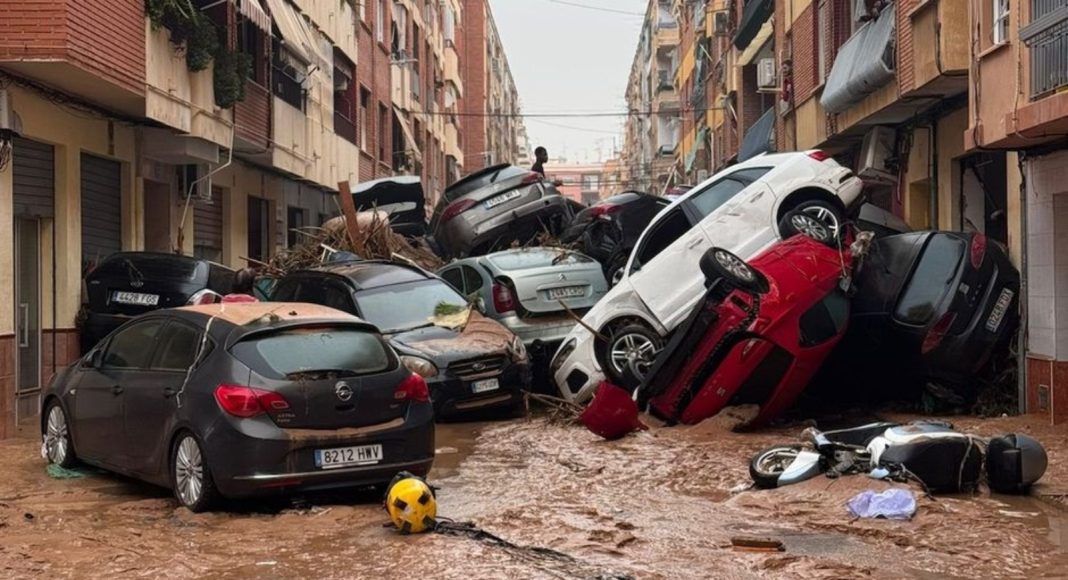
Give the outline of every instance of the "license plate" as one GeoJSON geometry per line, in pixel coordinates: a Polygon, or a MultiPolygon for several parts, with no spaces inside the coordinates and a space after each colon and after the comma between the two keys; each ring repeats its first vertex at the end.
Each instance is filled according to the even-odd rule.
{"type": "Polygon", "coordinates": [[[1011,304],[1014,294],[1013,290],[1007,288],[1003,289],[985,325],[986,329],[991,332],[996,332],[999,328],[1007,311],[1011,304]]]}
{"type": "Polygon", "coordinates": [[[552,300],[577,297],[581,297],[585,295],[585,288],[581,286],[571,286],[573,287],[552,288],[547,291],[549,299],[552,300]]]}
{"type": "Polygon", "coordinates": [[[383,457],[382,445],[366,445],[360,446],[315,450],[315,462],[317,467],[324,469],[376,464],[382,461],[383,457]]]}
{"type": "Polygon", "coordinates": [[[496,378],[474,381],[471,386],[473,393],[481,393],[496,390],[499,388],[499,380],[496,378]]]}
{"type": "Polygon", "coordinates": [[[148,306],[155,306],[159,304],[159,295],[120,291],[114,293],[112,298],[113,302],[131,305],[148,306]]]}
{"type": "Polygon", "coordinates": [[[498,206],[512,200],[519,198],[522,194],[522,190],[514,190],[509,192],[508,192],[489,199],[484,202],[485,207],[488,209],[498,206]]]}

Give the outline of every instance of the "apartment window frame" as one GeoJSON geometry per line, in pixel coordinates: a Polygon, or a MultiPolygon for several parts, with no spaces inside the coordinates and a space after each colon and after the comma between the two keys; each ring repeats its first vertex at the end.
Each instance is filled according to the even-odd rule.
{"type": "Polygon", "coordinates": [[[378,156],[378,160],[383,163],[391,163],[389,158],[390,152],[386,148],[387,138],[386,127],[389,126],[389,108],[381,102],[378,105],[378,121],[377,132],[378,140],[377,144],[378,156]]]}
{"type": "Polygon", "coordinates": [[[355,145],[357,137],[356,116],[357,99],[356,66],[342,53],[335,48],[334,57],[334,89],[333,93],[334,107],[334,125],[335,133],[355,145]],[[338,76],[345,77],[349,80],[344,90],[337,90],[338,76]]]}
{"type": "Polygon", "coordinates": [[[253,64],[250,70],[250,75],[247,79],[263,87],[267,87],[268,69],[270,65],[265,45],[267,38],[265,34],[258,26],[245,17],[236,24],[236,36],[237,50],[252,57],[253,64]]]}
{"type": "Polygon", "coordinates": [[[302,241],[301,234],[297,231],[309,226],[307,209],[299,206],[287,206],[287,247],[290,248],[297,246],[302,241]]]}
{"type": "Polygon", "coordinates": [[[358,96],[359,100],[357,104],[357,121],[358,145],[361,151],[368,152],[368,110],[371,98],[371,91],[365,86],[361,84],[359,89],[358,96]]]}
{"type": "Polygon", "coordinates": [[[307,93],[304,89],[298,66],[295,61],[295,57],[284,58],[288,52],[278,39],[273,39],[271,65],[272,69],[271,82],[272,94],[284,102],[306,113],[307,93]],[[290,69],[298,74],[290,74],[290,69]]]}
{"type": "Polygon", "coordinates": [[[816,40],[817,62],[817,87],[824,84],[830,71],[830,41],[829,37],[830,31],[830,0],[819,0],[816,7],[816,40]]]}
{"type": "Polygon", "coordinates": [[[994,46],[998,46],[1008,43],[1009,39],[1009,20],[1011,11],[1010,0],[991,0],[991,41],[994,46]]]}
{"type": "MultiPolygon", "coordinates": [[[[380,44],[385,44],[385,7],[384,0],[375,0],[375,40],[380,44]]],[[[362,3],[370,0],[358,0],[362,3]]]]}
{"type": "Polygon", "coordinates": [[[367,0],[355,0],[358,7],[358,12],[359,20],[365,24],[367,23],[367,15],[366,4],[367,0]]]}

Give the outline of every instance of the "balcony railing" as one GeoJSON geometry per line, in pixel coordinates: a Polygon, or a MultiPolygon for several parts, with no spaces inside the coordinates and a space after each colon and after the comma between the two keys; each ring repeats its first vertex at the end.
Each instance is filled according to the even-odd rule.
{"type": "Polygon", "coordinates": [[[667,91],[674,90],[674,77],[667,71],[659,71],[658,78],[657,91],[667,91]]]}
{"type": "Polygon", "coordinates": [[[1029,46],[1031,55],[1031,98],[1036,99],[1068,85],[1068,5],[1059,5],[1053,0],[1032,0],[1032,22],[1020,31],[1020,38],[1029,46]]]}

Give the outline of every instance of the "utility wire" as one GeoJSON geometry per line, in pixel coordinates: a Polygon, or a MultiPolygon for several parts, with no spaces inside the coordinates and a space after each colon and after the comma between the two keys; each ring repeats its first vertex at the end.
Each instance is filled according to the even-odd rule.
{"type": "Polygon", "coordinates": [[[621,135],[623,131],[622,129],[614,131],[608,130],[598,129],[555,123],[536,118],[531,119],[531,120],[540,124],[546,125],[559,128],[573,130],[595,133],[615,135],[617,136],[621,135]]]}
{"type": "Polygon", "coordinates": [[[563,0],[548,0],[549,2],[564,5],[591,10],[609,13],[641,17],[645,17],[645,13],[640,13],[597,6],[563,0]]]}

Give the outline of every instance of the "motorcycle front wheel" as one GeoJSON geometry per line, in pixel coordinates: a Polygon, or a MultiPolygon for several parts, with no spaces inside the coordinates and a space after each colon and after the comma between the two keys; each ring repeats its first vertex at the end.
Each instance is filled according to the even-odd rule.
{"type": "Polygon", "coordinates": [[[804,447],[799,445],[778,445],[763,450],[754,455],[749,466],[749,471],[752,479],[757,487],[763,489],[770,489],[778,486],[779,479],[782,474],[798,456],[804,447]]]}

